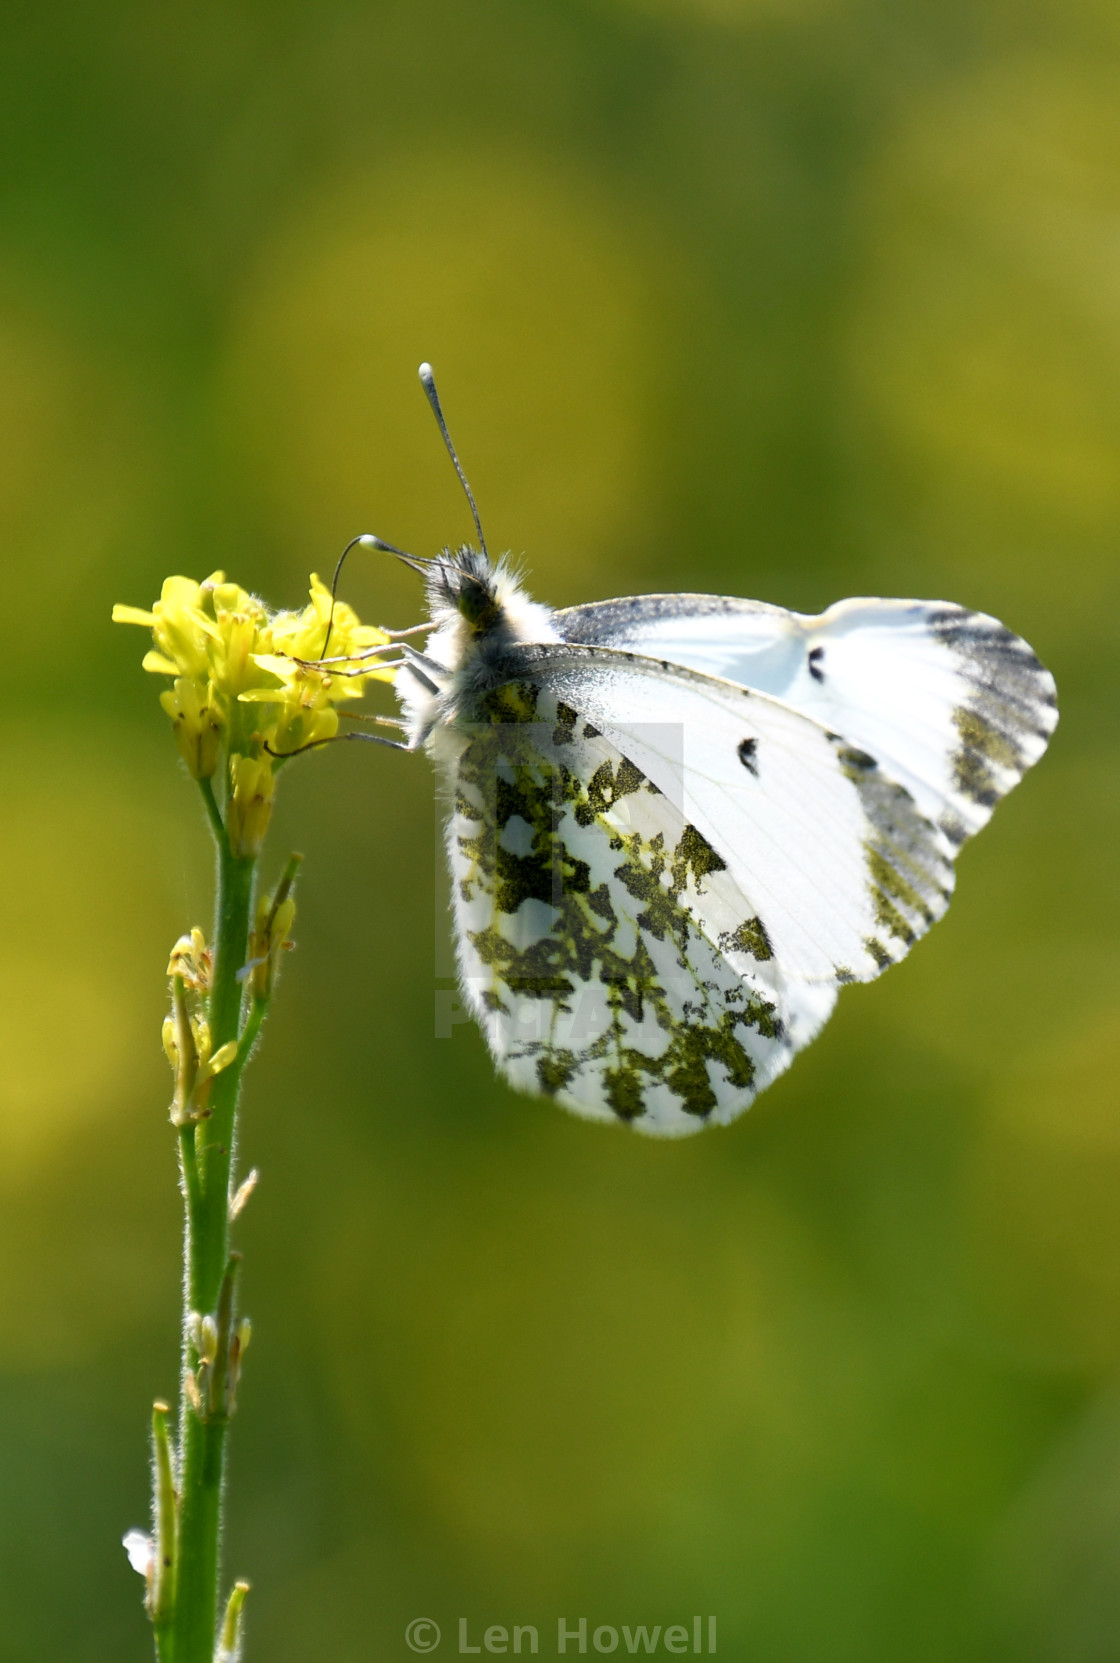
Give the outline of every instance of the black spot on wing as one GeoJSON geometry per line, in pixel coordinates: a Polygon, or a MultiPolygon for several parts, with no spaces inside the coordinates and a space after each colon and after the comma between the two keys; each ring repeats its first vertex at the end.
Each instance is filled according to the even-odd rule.
{"type": "Polygon", "coordinates": [[[855,747],[844,746],[837,751],[838,758],[846,768],[856,770],[861,773],[876,769],[878,765],[875,758],[868,753],[855,747]]]}
{"type": "Polygon", "coordinates": [[[740,742],[737,753],[740,761],[744,767],[756,777],[758,777],[757,750],[757,739],[753,737],[747,737],[740,742]]]}
{"type": "Polygon", "coordinates": [[[811,677],[819,683],[823,683],[825,678],[823,666],[824,654],[824,647],[817,646],[810,650],[808,656],[808,668],[811,677]]]}

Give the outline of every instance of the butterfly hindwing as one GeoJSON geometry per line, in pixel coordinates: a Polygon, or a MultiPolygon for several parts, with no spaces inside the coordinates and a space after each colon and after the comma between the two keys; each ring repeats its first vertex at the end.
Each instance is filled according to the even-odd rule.
{"type": "Polygon", "coordinates": [[[487,700],[488,721],[470,728],[458,760],[448,838],[462,983],[503,1073],[517,1088],[543,1093],[588,1116],[631,1121],[642,1129],[671,1136],[735,1117],[782,1070],[831,1009],[832,989],[819,989],[790,1000],[761,921],[735,886],[720,859],[669,799],[577,711],[528,682],[498,688],[487,700]]]}
{"type": "Polygon", "coordinates": [[[674,1134],[734,1118],[820,1028],[844,980],[866,979],[901,955],[944,907],[952,874],[942,842],[901,789],[880,774],[873,759],[795,713],[738,689],[617,654],[532,646],[524,650],[526,677],[487,694],[481,721],[461,730],[448,839],[462,980],[500,1066],[513,1085],[547,1094],[586,1115],[631,1120],[643,1130],[674,1134]]]}

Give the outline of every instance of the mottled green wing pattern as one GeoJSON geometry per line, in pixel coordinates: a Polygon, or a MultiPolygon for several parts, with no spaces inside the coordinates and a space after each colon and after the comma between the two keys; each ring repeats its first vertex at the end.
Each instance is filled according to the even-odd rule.
{"type": "Polygon", "coordinates": [[[954,882],[951,842],[873,754],[783,702],[728,681],[630,652],[564,643],[523,647],[519,656],[536,683],[579,711],[681,808],[685,820],[719,852],[730,878],[763,920],[786,988],[869,980],[900,959],[945,910],[954,882]]]}
{"type": "Polygon", "coordinates": [[[788,989],[762,919],[729,873],[725,860],[662,790],[574,709],[527,682],[506,685],[488,697],[484,721],[464,732],[448,834],[462,984],[505,1076],[519,1089],[549,1095],[585,1116],[630,1121],[641,1129],[671,1136],[732,1119],[787,1065],[832,1009],[834,987],[788,989]]]}

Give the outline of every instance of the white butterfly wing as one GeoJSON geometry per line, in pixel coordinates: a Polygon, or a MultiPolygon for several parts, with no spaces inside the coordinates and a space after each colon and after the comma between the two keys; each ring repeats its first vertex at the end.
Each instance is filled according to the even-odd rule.
{"type": "Polygon", "coordinates": [[[630,649],[749,686],[779,699],[872,754],[957,847],[987,821],[995,804],[1041,755],[1058,720],[1053,680],[1028,645],[993,618],[944,602],[880,599],[845,599],[815,618],[753,601],[698,595],[661,595],[602,602],[557,613],[555,622],[563,638],[571,642],[630,649]]]}
{"type": "Polygon", "coordinates": [[[584,738],[582,717],[532,686],[497,689],[490,712],[498,720],[470,731],[455,768],[454,804],[447,828],[461,985],[502,1073],[516,1089],[547,1095],[590,1119],[623,1120],[655,1135],[679,1135],[734,1118],[780,1073],[832,1008],[833,989],[821,989],[795,1006],[802,1037],[790,1035],[791,1006],[767,943],[744,929],[744,903],[722,871],[709,872],[704,849],[678,812],[601,734],[584,738]],[[696,914],[701,895],[706,909],[703,926],[696,914]]]}
{"type": "Polygon", "coordinates": [[[459,732],[448,840],[463,985],[502,1070],[521,1089],[544,1091],[580,1112],[601,1118],[620,1116],[649,1131],[672,1134],[735,1117],[820,1028],[843,981],[870,978],[903,954],[945,908],[953,881],[946,841],[869,756],[795,711],[736,686],[627,653],[563,645],[518,648],[524,676],[489,695],[484,722],[459,732]]]}
{"type": "Polygon", "coordinates": [[[776,699],[677,665],[622,651],[565,644],[522,647],[526,675],[582,714],[666,794],[724,860],[741,893],[753,897],[784,974],[804,982],[869,980],[904,953],[946,908],[953,884],[950,848],[944,836],[919,812],[909,794],[881,771],[873,756],[776,699]]]}

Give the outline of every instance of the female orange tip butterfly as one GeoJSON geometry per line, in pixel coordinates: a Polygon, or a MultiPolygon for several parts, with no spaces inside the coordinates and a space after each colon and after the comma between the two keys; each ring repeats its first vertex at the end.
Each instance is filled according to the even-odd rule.
{"type": "Polygon", "coordinates": [[[448,433],[429,365],[419,373],[474,516],[478,542],[421,559],[369,535],[353,542],[393,553],[425,578],[428,621],[394,638],[405,741],[380,741],[431,755],[448,805],[446,833],[460,982],[502,1074],[518,1089],[545,1094],[580,1114],[671,1137],[736,1118],[823,1027],[842,983],[872,980],[903,956],[948,907],[957,853],[1044,750],[1057,721],[1054,681],[1026,643],[993,618],[947,602],[857,597],[810,617],[754,600],[684,593],[627,597],[554,611],[531,599],[505,559],[490,560],[473,496],[448,433]],[[425,633],[422,652],[402,638],[425,633]]]}

